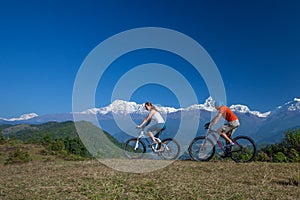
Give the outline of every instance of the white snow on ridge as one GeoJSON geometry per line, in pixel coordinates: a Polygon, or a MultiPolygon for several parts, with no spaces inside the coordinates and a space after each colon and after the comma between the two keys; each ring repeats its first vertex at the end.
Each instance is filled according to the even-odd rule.
{"type": "MultiPolygon", "coordinates": [[[[118,114],[124,115],[131,114],[138,114],[145,115],[149,112],[144,108],[144,104],[138,104],[134,102],[130,102],[122,100],[114,100],[110,105],[100,108],[93,108],[85,110],[81,112],[76,112],[76,114],[91,115],[91,114],[95,115],[118,114]]],[[[214,107],[214,100],[210,97],[202,104],[195,104],[185,108],[164,107],[159,105],[155,105],[159,111],[163,114],[176,113],[174,112],[185,111],[187,112],[192,111],[202,111],[215,112],[216,110],[214,107]]],[[[247,106],[239,104],[234,105],[229,106],[234,112],[239,113],[248,113],[254,115],[258,117],[265,118],[270,115],[271,111],[263,113],[256,111],[251,111],[247,106]]],[[[300,111],[300,98],[294,98],[293,100],[286,103],[281,106],[279,106],[275,109],[272,112],[283,111],[300,111]]],[[[8,119],[4,118],[0,118],[0,120],[11,121],[9,122],[26,120],[39,116],[35,113],[30,113],[28,114],[24,114],[17,118],[12,118],[8,119]]]]}
{"type": "MultiPolygon", "coordinates": [[[[122,100],[115,100],[109,105],[105,107],[101,108],[92,108],[79,113],[82,114],[98,114],[105,115],[110,113],[117,114],[132,114],[130,113],[145,114],[149,112],[144,108],[144,104],[138,104],[134,102],[129,102],[122,100]]],[[[178,111],[178,110],[172,107],[164,107],[156,106],[159,111],[164,114],[178,111]]]]}
{"type": "Polygon", "coordinates": [[[294,101],[290,103],[289,107],[288,108],[289,111],[293,111],[300,110],[300,99],[298,98],[294,98],[294,101]]]}
{"type": "Polygon", "coordinates": [[[22,115],[18,118],[9,118],[11,119],[0,118],[1,120],[10,121],[17,121],[28,120],[30,119],[39,116],[35,113],[30,113],[28,114],[24,114],[22,115]]]}
{"type": "MultiPolygon", "coordinates": [[[[144,108],[144,104],[138,104],[134,102],[129,102],[122,100],[115,100],[109,105],[105,107],[101,108],[94,108],[86,110],[82,112],[79,113],[82,114],[96,114],[105,115],[109,113],[118,114],[125,114],[123,115],[135,113],[136,114],[146,114],[149,112],[144,108]]],[[[163,114],[173,113],[175,112],[182,111],[205,110],[211,112],[215,112],[216,110],[214,107],[214,100],[210,97],[208,98],[207,98],[204,104],[195,104],[190,106],[186,108],[178,108],[178,109],[171,107],[165,107],[156,105],[157,109],[163,114]]],[[[272,112],[261,113],[258,111],[251,111],[248,107],[243,105],[237,104],[238,105],[233,105],[229,107],[235,112],[242,113],[249,113],[253,115],[255,115],[259,117],[266,117],[272,112]]]]}
{"type": "Polygon", "coordinates": [[[243,105],[238,104],[236,105],[231,105],[230,108],[231,109],[235,112],[242,113],[249,113],[253,115],[255,115],[259,117],[263,117],[263,118],[268,116],[271,112],[270,111],[268,112],[262,113],[258,111],[251,111],[248,107],[243,105]]]}
{"type": "Polygon", "coordinates": [[[294,100],[292,101],[290,101],[281,106],[279,106],[278,105],[277,110],[286,109],[290,111],[293,111],[300,110],[300,99],[298,98],[294,98],[294,100]]]}

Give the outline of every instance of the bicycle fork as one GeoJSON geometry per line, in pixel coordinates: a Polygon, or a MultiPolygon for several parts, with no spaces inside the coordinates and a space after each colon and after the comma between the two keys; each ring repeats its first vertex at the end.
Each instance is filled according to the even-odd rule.
{"type": "Polygon", "coordinates": [[[142,131],[142,134],[137,138],[136,143],[134,148],[135,152],[138,148],[139,141],[144,135],[142,131]]]}
{"type": "Polygon", "coordinates": [[[138,146],[139,140],[141,138],[137,138],[136,143],[134,148],[135,152],[138,148],[138,146]]]}

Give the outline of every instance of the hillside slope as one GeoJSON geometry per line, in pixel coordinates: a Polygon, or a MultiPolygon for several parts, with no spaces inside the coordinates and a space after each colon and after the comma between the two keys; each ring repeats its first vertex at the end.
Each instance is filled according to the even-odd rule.
{"type": "Polygon", "coordinates": [[[262,199],[280,199],[291,200],[300,199],[300,164],[294,164],[256,163],[242,164],[238,164],[231,162],[205,162],[177,161],[166,167],[160,170],[149,173],[137,174],[119,172],[107,167],[95,160],[94,161],[72,162],[63,162],[33,163],[18,165],[14,165],[7,167],[0,164],[0,199],[114,199],[241,199],[245,200],[262,199]]]}

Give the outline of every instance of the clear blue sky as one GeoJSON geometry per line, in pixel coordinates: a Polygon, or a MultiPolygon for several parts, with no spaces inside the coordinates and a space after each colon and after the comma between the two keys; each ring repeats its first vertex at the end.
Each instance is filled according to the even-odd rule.
{"type": "MultiPolygon", "coordinates": [[[[72,95],[73,85],[77,72],[86,56],[101,42],[113,35],[126,30],[141,27],[162,27],[172,29],[184,33],[202,45],[214,60],[223,78],[227,95],[228,104],[246,104],[253,110],[268,111],[296,97],[300,97],[299,91],[300,83],[300,1],[278,1],[274,0],[241,1],[237,0],[221,1],[145,1],[131,0],[109,1],[73,0],[13,1],[0,1],[0,93],[0,117],[16,117],[25,113],[35,112],[40,115],[52,113],[72,112],[72,95]]],[[[145,51],[141,50],[118,60],[109,68],[103,81],[104,85],[96,92],[104,94],[107,98],[96,98],[96,107],[109,105],[113,86],[122,74],[134,66],[150,62],[181,66],[181,73],[188,77],[195,88],[200,87],[196,95],[202,104],[209,95],[201,78],[193,76],[193,71],[183,67],[188,64],[171,54],[159,51],[145,51]],[[130,67],[120,69],[125,65],[130,67]]],[[[173,94],[166,88],[162,88],[157,85],[147,85],[142,87],[133,94],[132,99],[140,103],[147,100],[166,106],[178,106],[178,102],[173,94]],[[154,90],[163,92],[159,95],[149,96],[154,90]]]]}

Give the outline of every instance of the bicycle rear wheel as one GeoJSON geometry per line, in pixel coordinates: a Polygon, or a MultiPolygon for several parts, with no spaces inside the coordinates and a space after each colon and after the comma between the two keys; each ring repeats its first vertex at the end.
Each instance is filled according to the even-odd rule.
{"type": "Polygon", "coordinates": [[[246,136],[237,136],[237,137],[233,139],[233,141],[235,144],[235,145],[231,147],[230,156],[235,162],[240,162],[242,163],[249,162],[253,161],[254,158],[256,153],[256,147],[254,141],[250,138],[246,136]]]}
{"type": "Polygon", "coordinates": [[[200,161],[207,161],[211,160],[215,153],[215,147],[213,143],[209,138],[205,138],[204,136],[202,136],[194,138],[190,145],[188,149],[189,153],[189,154],[193,160],[200,161]]]}
{"type": "Polygon", "coordinates": [[[141,140],[137,141],[137,138],[131,138],[133,139],[129,139],[124,145],[124,152],[125,156],[129,158],[130,159],[139,159],[143,157],[146,150],[146,146],[145,145],[141,140]]]}
{"type": "Polygon", "coordinates": [[[162,152],[160,152],[160,156],[165,159],[168,160],[173,160],[177,158],[180,152],[180,146],[177,141],[171,138],[167,138],[163,140],[162,141],[162,152]]]}

